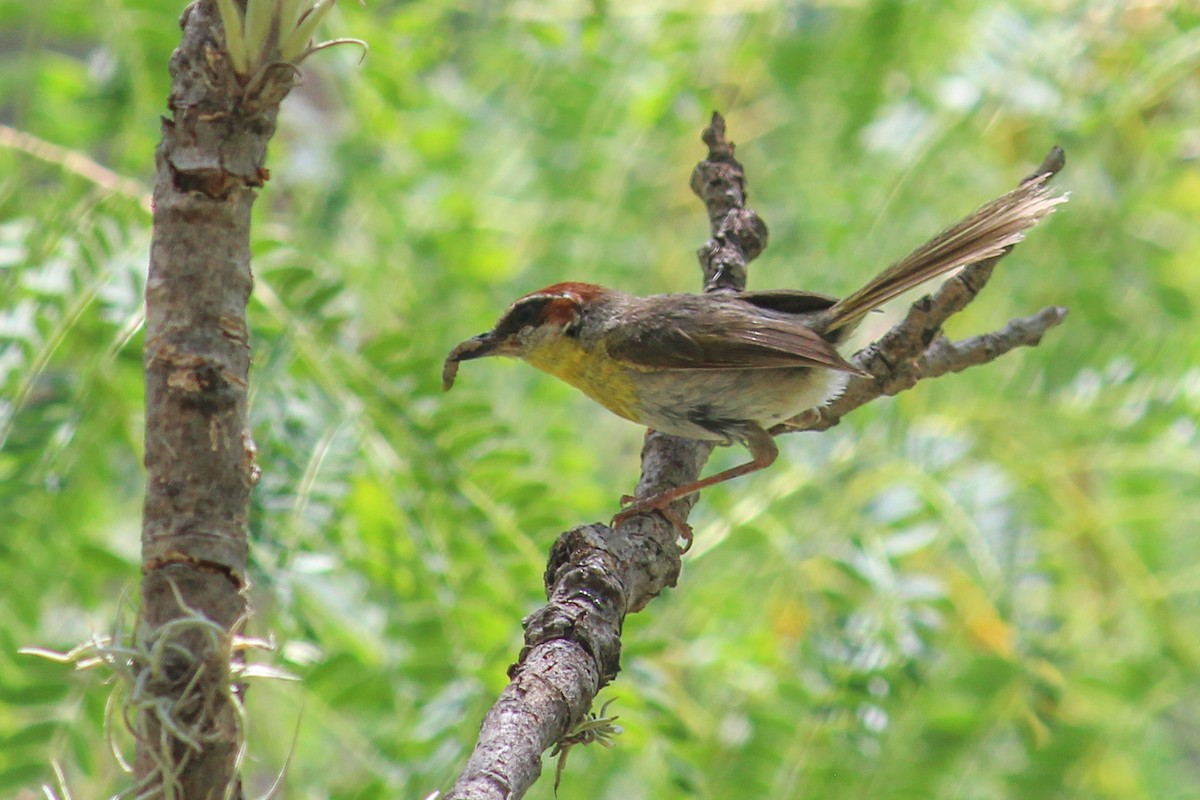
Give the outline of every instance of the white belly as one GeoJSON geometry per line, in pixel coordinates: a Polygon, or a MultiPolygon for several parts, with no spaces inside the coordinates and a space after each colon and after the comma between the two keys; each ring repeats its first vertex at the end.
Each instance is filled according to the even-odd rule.
{"type": "Polygon", "coordinates": [[[750,421],[767,428],[826,402],[841,393],[849,377],[849,373],[819,368],[796,367],[788,368],[745,370],[678,370],[638,373],[634,376],[642,422],[657,430],[674,435],[703,440],[722,440],[741,438],[729,431],[736,428],[736,423],[750,421]]]}

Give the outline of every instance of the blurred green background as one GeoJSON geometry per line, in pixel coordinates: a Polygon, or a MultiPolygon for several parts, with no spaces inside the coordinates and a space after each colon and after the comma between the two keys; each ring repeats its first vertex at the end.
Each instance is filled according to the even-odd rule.
{"type": "MultiPolygon", "coordinates": [[[[1072,313],[1040,346],[861,409],[828,434],[787,437],[773,469],[704,494],[680,584],[626,623],[622,675],[605,693],[626,730],[615,749],[576,748],[561,785],[563,798],[1195,798],[1200,791],[1200,433],[1200,340],[1194,328],[1200,281],[1200,11],[1194,3],[1069,0],[1013,2],[426,2],[340,4],[325,32],[368,39],[369,57],[345,47],[315,55],[284,107],[255,221],[253,417],[265,476],[253,498],[253,632],[279,638],[273,661],[304,680],[254,685],[247,790],[265,791],[291,750],[287,798],[418,798],[453,781],[521,643],[520,619],[543,602],[541,571],[555,535],[574,524],[608,518],[636,481],[641,431],[528,367],[492,361],[466,365],[452,394],[439,392],[439,363],[454,342],[485,329],[513,297],[560,279],[592,280],[640,293],[699,289],[694,251],[708,236],[704,211],[687,187],[710,111],[722,110],[749,177],[751,202],[772,228],[771,246],[752,269],[750,285],[846,292],[946,224],[1016,184],[1056,142],[1067,150],[1070,202],[1004,261],[986,292],[948,331],[966,337],[1053,303],[1072,313]]],[[[75,798],[100,797],[126,787],[100,735],[106,691],[99,677],[15,653],[24,644],[64,648],[112,626],[123,597],[136,596],[142,479],[141,303],[150,221],[139,191],[4,130],[0,167],[0,796],[37,797],[58,761],[75,798]]],[[[149,189],[180,6],[158,2],[0,3],[0,123],[96,161],[149,189]]],[[[710,470],[745,457],[723,449],[710,470]]],[[[528,796],[552,797],[546,778],[528,796]]]]}

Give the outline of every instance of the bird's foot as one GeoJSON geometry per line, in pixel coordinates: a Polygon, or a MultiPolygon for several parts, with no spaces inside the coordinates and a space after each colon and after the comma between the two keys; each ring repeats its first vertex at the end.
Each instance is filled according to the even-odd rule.
{"type": "Polygon", "coordinates": [[[673,526],[679,538],[683,540],[683,544],[680,548],[680,553],[685,553],[691,548],[693,541],[693,530],[670,506],[670,500],[664,500],[654,497],[640,499],[630,495],[623,495],[620,500],[621,504],[624,508],[613,517],[611,524],[614,527],[637,515],[653,512],[657,512],[673,526]]]}

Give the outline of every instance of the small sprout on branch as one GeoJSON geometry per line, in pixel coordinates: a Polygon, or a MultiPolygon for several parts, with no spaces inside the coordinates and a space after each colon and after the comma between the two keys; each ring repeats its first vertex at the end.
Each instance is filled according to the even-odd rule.
{"type": "Polygon", "coordinates": [[[312,43],[315,30],[331,10],[336,0],[253,0],[247,0],[245,15],[240,12],[234,0],[216,0],[225,33],[225,48],[236,73],[247,82],[255,84],[266,69],[273,66],[285,66],[294,69],[315,51],[342,44],[357,44],[366,52],[368,47],[364,41],[354,38],[341,38],[312,43]]]}
{"type": "Polygon", "coordinates": [[[556,798],[557,793],[570,749],[576,745],[586,745],[597,743],[607,748],[615,747],[615,737],[623,733],[621,726],[613,724],[619,718],[617,715],[607,716],[607,708],[616,700],[615,696],[604,703],[599,714],[591,713],[577,725],[552,748],[550,756],[558,756],[555,774],[554,791],[556,798]]]}

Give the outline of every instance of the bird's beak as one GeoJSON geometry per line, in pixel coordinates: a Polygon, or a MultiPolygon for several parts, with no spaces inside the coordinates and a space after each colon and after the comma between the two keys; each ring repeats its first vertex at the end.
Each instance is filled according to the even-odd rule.
{"type": "Polygon", "coordinates": [[[489,331],[461,342],[449,354],[444,362],[442,376],[443,388],[446,392],[453,386],[458,369],[459,362],[497,355],[507,355],[507,350],[504,346],[505,340],[495,336],[494,331],[489,331]]]}

